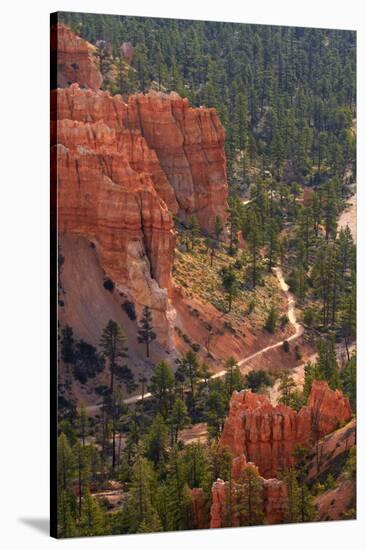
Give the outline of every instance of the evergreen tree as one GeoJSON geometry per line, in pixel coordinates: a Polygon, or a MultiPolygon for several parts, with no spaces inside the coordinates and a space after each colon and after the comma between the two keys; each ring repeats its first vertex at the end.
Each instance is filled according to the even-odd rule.
{"type": "Polygon", "coordinates": [[[191,215],[188,221],[188,229],[189,239],[191,246],[192,251],[197,243],[197,240],[200,234],[200,228],[197,219],[195,215],[191,215]]]}
{"type": "Polygon", "coordinates": [[[196,385],[199,378],[200,373],[199,369],[199,365],[196,354],[192,351],[188,351],[183,357],[182,359],[178,359],[177,363],[184,378],[188,381],[192,418],[195,419],[196,411],[196,385]]]}
{"type": "Polygon", "coordinates": [[[100,345],[103,351],[104,356],[108,359],[110,371],[110,393],[112,394],[114,390],[115,373],[119,364],[119,359],[126,356],[126,338],[120,326],[114,321],[110,320],[103,331],[100,341],[100,345]]]}
{"type": "Polygon", "coordinates": [[[344,368],[341,372],[340,376],[341,380],[341,387],[343,392],[348,398],[353,411],[356,411],[356,398],[357,394],[356,389],[357,382],[356,365],[356,357],[354,354],[349,360],[344,368]]]}
{"type": "Polygon", "coordinates": [[[285,515],[285,523],[296,523],[301,521],[300,502],[300,488],[297,480],[295,468],[290,468],[284,476],[287,489],[287,507],[285,515]]]}
{"type": "Polygon", "coordinates": [[[75,521],[73,517],[72,510],[71,494],[63,489],[59,489],[57,494],[58,494],[57,502],[58,526],[57,532],[59,537],[66,538],[74,537],[77,534],[75,521]]]}
{"type": "Polygon", "coordinates": [[[81,438],[83,447],[85,447],[85,439],[87,435],[88,425],[88,417],[83,403],[81,403],[81,405],[78,411],[78,419],[79,437],[81,438]]]}
{"type": "Polygon", "coordinates": [[[291,406],[292,402],[294,389],[297,387],[292,377],[289,372],[285,371],[281,374],[279,388],[280,398],[280,402],[287,406],[291,406]]]}
{"type": "Polygon", "coordinates": [[[170,422],[171,422],[172,434],[172,444],[177,443],[178,441],[178,437],[179,431],[183,429],[189,422],[189,418],[187,408],[183,400],[178,397],[175,401],[172,410],[170,422]]]}
{"type": "Polygon", "coordinates": [[[263,524],[264,519],[263,510],[264,505],[262,484],[257,468],[249,465],[245,467],[245,468],[239,482],[239,487],[237,491],[237,499],[236,512],[239,518],[239,524],[242,526],[259,525],[263,524]]]}
{"type": "Polygon", "coordinates": [[[61,433],[58,439],[57,456],[57,478],[58,488],[66,492],[70,489],[71,484],[75,471],[75,462],[73,453],[68,442],[65,434],[61,433]]]}
{"type": "Polygon", "coordinates": [[[156,339],[156,334],[153,330],[152,323],[152,314],[150,309],[146,306],[144,306],[143,311],[138,330],[138,341],[145,344],[146,348],[146,355],[148,359],[150,355],[150,345],[152,341],[156,339]]]}
{"type": "Polygon", "coordinates": [[[168,433],[168,429],[161,414],[158,413],[155,417],[150,427],[145,439],[146,453],[148,459],[154,464],[155,468],[162,464],[165,460],[167,456],[168,433]]]}
{"type": "Polygon", "coordinates": [[[215,216],[214,229],[215,236],[218,241],[219,241],[224,229],[221,218],[219,216],[215,216]]]}
{"type": "Polygon", "coordinates": [[[274,334],[276,327],[278,316],[277,311],[274,305],[275,304],[272,304],[269,310],[267,318],[264,327],[269,333],[274,334]]]}
{"type": "Polygon", "coordinates": [[[73,446],[74,460],[76,468],[78,488],[78,516],[80,520],[82,512],[83,496],[83,492],[86,485],[88,481],[89,475],[89,467],[88,454],[86,449],[79,441],[73,446]]]}
{"type": "Polygon", "coordinates": [[[237,296],[239,289],[239,285],[237,277],[231,264],[229,267],[223,267],[220,272],[221,279],[221,283],[227,299],[228,303],[228,312],[230,312],[232,307],[232,303],[233,299],[237,296]]]}
{"type": "Polygon", "coordinates": [[[156,521],[156,517],[155,498],[157,486],[155,474],[149,462],[142,455],[139,451],[132,469],[132,477],[129,494],[130,495],[129,510],[130,516],[129,520],[130,532],[140,532],[139,529],[145,529],[145,525],[151,525],[151,523],[156,521]]]}
{"type": "Polygon", "coordinates": [[[61,350],[61,355],[62,359],[66,365],[69,365],[75,362],[75,354],[73,332],[72,328],[68,324],[62,329],[61,350]]]}
{"type": "Polygon", "coordinates": [[[86,487],[83,492],[83,507],[79,527],[79,532],[81,536],[100,536],[106,534],[105,529],[105,520],[103,511],[97,500],[91,496],[89,489],[86,487]]]}
{"type": "Polygon", "coordinates": [[[155,366],[150,380],[149,389],[158,402],[158,409],[165,419],[167,417],[170,406],[174,381],[174,376],[171,367],[166,362],[162,361],[155,366]]]}
{"type": "Polygon", "coordinates": [[[257,214],[255,210],[250,210],[248,214],[248,218],[246,223],[243,229],[244,236],[248,243],[249,252],[250,256],[250,267],[251,279],[252,287],[255,288],[258,282],[260,269],[260,255],[261,237],[257,214]]]}

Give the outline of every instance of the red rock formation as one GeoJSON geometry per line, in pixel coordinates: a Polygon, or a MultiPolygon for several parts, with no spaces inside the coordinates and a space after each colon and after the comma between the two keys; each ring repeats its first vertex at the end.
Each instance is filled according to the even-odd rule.
{"type": "Polygon", "coordinates": [[[288,503],[286,483],[281,480],[275,479],[263,479],[264,501],[264,513],[267,523],[274,524],[283,523],[284,521],[288,503]]]}
{"type": "MultiPolygon", "coordinates": [[[[227,500],[230,486],[229,482],[219,479],[212,485],[212,501],[210,513],[211,517],[210,528],[216,528],[230,526],[240,526],[240,521],[235,511],[239,502],[240,494],[240,476],[244,470],[239,468],[249,466],[257,470],[254,464],[246,462],[245,457],[242,455],[233,460],[232,469],[232,474],[236,473],[237,477],[232,479],[231,496],[232,494],[232,517],[228,518],[227,500]]],[[[262,485],[263,507],[263,514],[265,523],[274,524],[283,523],[288,503],[286,485],[283,481],[276,479],[266,479],[258,477],[262,485]]]]}
{"type": "Polygon", "coordinates": [[[153,151],[149,150],[141,135],[115,129],[106,116],[109,126],[88,109],[88,100],[96,109],[96,103],[106,100],[113,101],[105,92],[82,91],[75,85],[68,89],[57,91],[59,101],[57,143],[55,151],[58,173],[58,211],[60,232],[81,234],[95,241],[102,266],[108,276],[134,301],[139,314],[144,304],[152,308],[160,341],[170,348],[172,335],[169,319],[171,308],[168,298],[172,257],[175,241],[172,218],[165,203],[156,190],[153,172],[158,172],[159,166],[153,151]]]}
{"type": "Polygon", "coordinates": [[[175,93],[168,95],[152,92],[146,95],[139,94],[129,98],[129,107],[139,115],[138,120],[139,126],[150,148],[155,149],[161,165],[174,191],[179,207],[179,215],[185,219],[191,214],[195,214],[201,226],[208,231],[213,229],[215,216],[220,216],[224,221],[227,216],[227,180],[224,147],[225,132],[214,109],[189,107],[188,99],[183,99],[175,93]]]}
{"type": "MultiPolygon", "coordinates": [[[[209,150],[223,153],[222,143],[216,136],[215,116],[212,110],[190,109],[186,101],[173,94],[166,96],[154,93],[132,96],[126,105],[121,96],[111,96],[106,92],[80,89],[76,83],[65,89],[57,89],[53,114],[53,134],[57,144],[53,152],[57,160],[59,229],[65,233],[74,233],[88,237],[95,242],[103,270],[135,304],[139,315],[144,304],[152,308],[159,341],[170,348],[173,342],[172,321],[175,314],[169,299],[171,271],[175,241],[172,213],[183,212],[180,204],[182,191],[179,187],[177,192],[162,167],[157,153],[148,142],[146,136],[158,146],[159,155],[163,156],[163,143],[168,143],[173,131],[178,133],[181,139],[179,147],[183,148],[183,141],[191,145],[191,165],[186,165],[193,175],[189,181],[196,182],[190,190],[194,195],[190,198],[192,210],[200,208],[207,227],[213,222],[217,199],[226,195],[226,179],[220,180],[217,195],[213,191],[213,177],[215,166],[203,168],[202,159],[210,156],[209,150]],[[198,177],[199,167],[205,172],[204,181],[208,187],[204,198],[199,189],[198,177]],[[159,119],[168,119],[174,131],[164,125],[160,133],[157,128],[159,119]],[[179,116],[192,122],[181,122],[178,131],[179,116]],[[177,113],[177,119],[168,114],[177,113]],[[197,159],[197,168],[192,161],[197,159]],[[204,141],[205,130],[208,136],[204,141]]],[[[169,176],[176,184],[176,176],[171,163],[169,176]]],[[[172,158],[171,150],[167,144],[168,156],[172,158]]],[[[219,208],[225,208],[225,197],[219,208]]]]}
{"type": "Polygon", "coordinates": [[[51,28],[51,51],[57,61],[57,87],[62,88],[66,87],[73,83],[79,83],[81,87],[86,87],[95,90],[100,88],[102,81],[102,77],[98,69],[96,58],[93,54],[96,48],[86,41],[74,34],[69,28],[62,24],[59,24],[51,28]]]}
{"type": "Polygon", "coordinates": [[[338,390],[334,391],[330,389],[325,381],[314,381],[307,405],[312,411],[314,417],[313,422],[315,426],[317,434],[316,435],[320,438],[329,433],[333,432],[342,423],[350,419],[352,412],[348,399],[338,390]]]}
{"type": "Polygon", "coordinates": [[[227,491],[228,482],[219,479],[212,485],[212,492],[211,517],[210,528],[218,528],[226,526],[226,518],[225,505],[226,501],[227,491]]]}
{"type": "Polygon", "coordinates": [[[314,440],[320,438],[334,430],[342,423],[350,418],[352,413],[347,399],[338,391],[331,391],[326,382],[314,381],[307,405],[298,412],[284,405],[272,406],[266,397],[248,391],[234,392],[230,404],[230,411],[220,441],[220,446],[228,448],[234,456],[245,455],[246,459],[256,464],[264,477],[273,477],[288,467],[293,464],[293,452],[296,445],[310,446],[314,440]]]}

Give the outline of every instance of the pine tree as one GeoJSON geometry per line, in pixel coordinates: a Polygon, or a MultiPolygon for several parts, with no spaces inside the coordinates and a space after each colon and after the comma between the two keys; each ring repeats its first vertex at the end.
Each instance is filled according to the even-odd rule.
{"type": "Polygon", "coordinates": [[[150,427],[145,439],[146,453],[147,458],[154,464],[155,468],[161,465],[165,460],[167,456],[168,433],[168,429],[161,414],[158,413],[155,417],[150,427]]]}
{"type": "Polygon", "coordinates": [[[139,450],[134,464],[132,468],[132,476],[129,494],[130,498],[129,508],[130,514],[129,522],[130,528],[130,532],[139,532],[140,527],[151,523],[156,516],[155,499],[157,484],[155,474],[149,462],[144,458],[139,450]]]}
{"type": "Polygon", "coordinates": [[[205,447],[199,442],[197,443],[193,443],[185,447],[183,455],[184,468],[185,478],[190,488],[202,488],[206,492],[206,496],[210,494],[212,486],[212,478],[210,470],[210,466],[205,447]]]}
{"type": "Polygon", "coordinates": [[[79,532],[81,536],[100,536],[106,534],[105,529],[105,521],[104,514],[101,507],[96,498],[93,498],[90,493],[89,488],[85,487],[83,491],[83,506],[79,526],[79,532]]]}
{"type": "Polygon", "coordinates": [[[287,489],[287,507],[284,519],[286,523],[296,523],[301,521],[300,500],[301,496],[300,494],[300,490],[296,475],[296,472],[294,468],[290,468],[287,472],[284,477],[287,489]]]}
{"type": "Polygon", "coordinates": [[[207,423],[208,421],[210,435],[215,438],[219,436],[222,430],[227,411],[226,406],[227,406],[225,392],[225,388],[220,380],[220,384],[215,384],[210,390],[207,402],[207,406],[208,410],[207,415],[207,423]]]}
{"type": "Polygon", "coordinates": [[[58,439],[57,456],[57,473],[58,487],[66,492],[68,491],[75,472],[75,462],[73,453],[70,447],[65,434],[61,433],[58,439]]]}
{"type": "Polygon", "coordinates": [[[319,340],[318,345],[318,357],[316,363],[316,369],[319,379],[327,381],[328,385],[333,389],[338,388],[340,384],[339,379],[339,369],[336,356],[335,347],[335,341],[334,336],[329,335],[323,340],[319,340]]]}
{"type": "Polygon", "coordinates": [[[152,394],[158,402],[158,409],[165,419],[167,417],[172,397],[172,392],[174,384],[174,377],[172,369],[166,362],[163,361],[155,365],[150,381],[149,388],[152,394]]]}
{"type": "Polygon", "coordinates": [[[182,376],[188,381],[190,398],[192,418],[195,419],[196,411],[196,385],[199,378],[199,365],[196,354],[192,351],[188,351],[182,358],[177,360],[182,376]]]}
{"type": "Polygon", "coordinates": [[[220,272],[221,279],[221,283],[227,299],[228,303],[228,308],[227,312],[231,312],[232,304],[233,299],[238,295],[239,287],[238,279],[232,266],[227,267],[223,267],[220,272]]]}
{"type": "Polygon", "coordinates": [[[357,384],[356,363],[356,357],[354,354],[349,360],[344,368],[341,372],[341,385],[343,393],[348,397],[351,406],[353,411],[356,411],[356,398],[357,394],[356,389],[357,384]]]}
{"type": "Polygon", "coordinates": [[[307,401],[307,399],[310,393],[312,386],[313,381],[319,376],[317,372],[317,370],[316,365],[312,364],[309,360],[305,365],[304,370],[304,375],[305,379],[304,382],[303,395],[304,401],[307,401]]]}
{"type": "Polygon", "coordinates": [[[272,304],[269,310],[267,318],[265,324],[264,328],[269,332],[272,334],[274,334],[276,327],[278,317],[277,310],[274,305],[275,304],[272,304]]]}
{"type": "Polygon", "coordinates": [[[67,365],[74,363],[75,359],[75,354],[73,332],[72,328],[68,324],[62,329],[61,350],[61,355],[63,362],[67,365]]]}
{"type": "Polygon", "coordinates": [[[76,536],[77,533],[75,521],[72,514],[72,510],[71,497],[69,492],[59,488],[58,493],[57,505],[58,523],[58,527],[57,531],[60,538],[68,538],[76,536]]]}
{"type": "Polygon", "coordinates": [[[178,441],[178,437],[179,431],[183,429],[189,422],[189,418],[187,408],[183,400],[179,398],[177,398],[174,403],[172,410],[170,421],[172,430],[172,444],[177,443],[178,441]]]}
{"type": "Polygon", "coordinates": [[[215,215],[214,230],[215,236],[217,240],[218,241],[219,241],[224,229],[221,218],[217,215],[216,217],[215,215]]]}
{"type": "Polygon", "coordinates": [[[112,438],[112,470],[114,471],[116,464],[116,437],[118,429],[120,418],[125,410],[125,408],[122,391],[118,388],[113,391],[113,393],[107,396],[106,401],[106,411],[108,416],[110,420],[110,427],[112,438]]]}
{"type": "Polygon", "coordinates": [[[196,215],[192,215],[188,220],[188,231],[189,239],[191,246],[192,251],[197,243],[197,240],[200,234],[200,228],[197,219],[196,215]]]}
{"type": "Polygon", "coordinates": [[[168,530],[180,530],[185,528],[185,506],[184,489],[185,485],[184,472],[184,467],[183,462],[176,447],[171,450],[168,466],[167,481],[167,523],[168,530]]]}
{"type": "Polygon", "coordinates": [[[260,231],[257,214],[255,210],[250,210],[248,214],[248,218],[246,223],[243,229],[244,236],[248,243],[249,252],[250,256],[250,265],[251,279],[252,287],[255,288],[258,282],[260,269],[259,268],[260,252],[261,238],[260,231]]]}
{"type": "Polygon", "coordinates": [[[89,474],[89,470],[88,453],[86,449],[82,445],[79,441],[73,447],[74,458],[76,469],[77,478],[78,486],[78,517],[81,518],[82,508],[82,504],[83,502],[82,497],[84,488],[88,480],[89,474]]]}
{"type": "Polygon", "coordinates": [[[78,420],[79,436],[81,439],[83,447],[85,447],[85,439],[87,435],[88,425],[88,417],[83,403],[81,403],[81,405],[78,411],[78,420]]]}
{"type": "Polygon", "coordinates": [[[279,250],[278,231],[277,223],[273,219],[270,223],[268,231],[268,271],[270,272],[276,261],[279,250]]]}
{"type": "Polygon", "coordinates": [[[226,378],[226,383],[227,381],[229,395],[231,396],[233,391],[233,378],[234,370],[237,365],[236,360],[232,357],[231,357],[225,362],[226,378]]]}
{"type": "Polygon", "coordinates": [[[103,351],[104,356],[108,359],[110,371],[110,393],[112,394],[114,390],[114,383],[116,370],[119,364],[119,359],[126,356],[126,338],[120,326],[114,321],[110,320],[103,331],[100,341],[100,345],[103,351]]]}
{"type": "Polygon", "coordinates": [[[138,331],[138,341],[145,344],[146,348],[146,355],[148,359],[150,355],[150,345],[152,341],[156,339],[156,334],[153,330],[152,323],[152,314],[150,309],[146,306],[144,306],[142,316],[140,320],[138,331]]]}
{"type": "Polygon", "coordinates": [[[236,248],[238,241],[237,234],[240,227],[240,212],[241,212],[239,199],[235,196],[231,196],[228,200],[229,207],[228,210],[228,216],[229,238],[229,254],[233,256],[236,252],[236,248]]]}
{"type": "Polygon", "coordinates": [[[264,519],[263,510],[264,503],[263,500],[263,492],[262,483],[258,471],[256,467],[248,465],[244,470],[239,482],[239,484],[236,496],[237,502],[235,510],[239,518],[239,524],[242,526],[259,525],[263,524],[264,519]]]}
{"type": "Polygon", "coordinates": [[[280,381],[279,389],[280,397],[280,402],[287,406],[291,406],[292,402],[293,394],[296,385],[292,377],[289,372],[285,371],[281,374],[280,381]]]}

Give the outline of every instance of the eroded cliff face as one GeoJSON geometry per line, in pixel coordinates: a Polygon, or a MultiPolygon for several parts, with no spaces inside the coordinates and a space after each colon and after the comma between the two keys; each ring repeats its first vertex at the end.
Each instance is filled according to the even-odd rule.
{"type": "Polygon", "coordinates": [[[248,391],[234,392],[230,404],[230,411],[220,441],[220,446],[229,449],[235,457],[243,455],[250,461],[255,463],[258,467],[260,474],[266,478],[274,477],[293,464],[293,452],[297,444],[308,448],[317,440],[336,429],[341,424],[350,419],[352,412],[347,398],[340,392],[331,390],[325,381],[314,381],[307,405],[301,408],[298,412],[284,405],[272,406],[266,397],[248,391]]]}
{"type": "MultiPolygon", "coordinates": [[[[169,348],[173,346],[173,330],[174,310],[169,299],[175,235],[172,215],[180,212],[181,191],[176,192],[162,167],[157,154],[144,137],[144,102],[150,106],[148,127],[151,122],[154,102],[170,111],[177,109],[177,104],[186,109],[186,103],[175,95],[163,96],[152,93],[134,97],[126,104],[120,96],[111,97],[107,92],[80,89],[76,83],[68,88],[57,90],[57,106],[54,113],[54,130],[58,140],[53,152],[57,160],[59,229],[63,232],[81,234],[95,241],[104,271],[134,301],[138,314],[144,305],[148,305],[153,311],[159,341],[169,348]]],[[[209,203],[202,203],[202,195],[195,189],[189,189],[192,208],[203,207],[199,211],[208,226],[213,223],[217,197],[207,185],[211,196],[209,203]],[[208,209],[213,213],[209,217],[208,209]]],[[[197,157],[204,154],[203,149],[198,152],[202,144],[195,143],[197,157]]],[[[156,112],[157,121],[162,115],[159,106],[156,112]]],[[[151,137],[159,134],[156,130],[150,130],[151,137]]],[[[171,168],[170,177],[175,175],[171,168]]]]}
{"type": "Polygon", "coordinates": [[[169,300],[170,277],[175,239],[172,217],[166,204],[159,194],[159,166],[153,151],[149,149],[142,136],[128,131],[118,119],[118,115],[122,116],[125,105],[121,99],[115,110],[113,106],[114,100],[105,92],[96,93],[89,90],[80,90],[76,84],[67,89],[57,91],[58,106],[57,113],[57,144],[54,148],[58,172],[58,211],[60,231],[67,234],[79,234],[87,237],[95,243],[102,267],[109,278],[134,302],[138,315],[145,304],[152,308],[159,341],[170,349],[172,345],[172,317],[174,313],[169,300]],[[106,106],[114,113],[113,121],[105,112],[106,123],[102,115],[106,106]]]}
{"type": "Polygon", "coordinates": [[[178,213],[181,219],[186,220],[190,215],[195,214],[201,227],[208,231],[212,231],[216,215],[225,220],[227,216],[227,186],[226,163],[224,149],[225,132],[214,109],[200,108],[191,108],[187,100],[174,93],[168,95],[155,93],[144,95],[140,94],[129,97],[128,108],[139,115],[136,121],[148,145],[156,152],[163,170],[174,192],[178,207],[178,213]]]}
{"type": "Polygon", "coordinates": [[[51,51],[57,59],[57,85],[60,89],[66,87],[73,83],[78,82],[80,86],[96,90],[100,88],[102,81],[102,76],[99,71],[97,61],[94,53],[96,48],[72,32],[69,28],[62,24],[58,24],[51,28],[51,51]]]}
{"type": "Polygon", "coordinates": [[[145,304],[152,309],[158,341],[169,350],[174,346],[174,325],[175,311],[171,299],[171,273],[175,243],[173,214],[184,220],[194,212],[204,230],[212,230],[216,214],[225,220],[227,188],[224,147],[224,131],[213,109],[196,109],[189,107],[188,102],[174,93],[168,95],[154,92],[131,96],[126,103],[120,95],[112,96],[107,92],[95,90],[102,82],[95,77],[95,59],[88,45],[61,24],[57,32],[60,51],[58,59],[64,72],[71,67],[75,73],[67,75],[65,86],[74,79],[79,82],[53,92],[52,132],[54,145],[52,153],[57,167],[57,179],[59,230],[65,234],[77,234],[88,238],[95,244],[104,272],[134,304],[138,315],[145,304]]]}

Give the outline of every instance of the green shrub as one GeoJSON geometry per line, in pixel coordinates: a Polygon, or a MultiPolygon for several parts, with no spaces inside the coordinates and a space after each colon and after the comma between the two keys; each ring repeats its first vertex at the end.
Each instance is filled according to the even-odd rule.
{"type": "Polygon", "coordinates": [[[283,349],[287,354],[290,350],[290,345],[288,341],[289,340],[284,340],[283,345],[283,349]]]}

